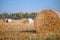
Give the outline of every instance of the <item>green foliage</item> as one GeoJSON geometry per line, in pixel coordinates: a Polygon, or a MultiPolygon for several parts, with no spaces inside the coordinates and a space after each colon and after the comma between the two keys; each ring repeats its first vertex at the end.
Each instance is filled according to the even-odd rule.
{"type": "Polygon", "coordinates": [[[6,12],[1,14],[3,19],[5,18],[9,18],[9,14],[6,12]]]}
{"type": "Polygon", "coordinates": [[[2,14],[0,14],[0,19],[2,19],[2,14]]]}
{"type": "Polygon", "coordinates": [[[5,13],[0,14],[0,18],[7,19],[5,18],[9,19],[7,18],[16,19],[26,18],[30,18],[34,19],[37,14],[36,12],[29,13],[27,12],[23,13],[25,12],[14,13],[10,13],[10,14],[5,12],[5,13]]]}
{"type": "Polygon", "coordinates": [[[33,12],[30,14],[30,18],[34,19],[37,14],[36,12],[33,12]]]}

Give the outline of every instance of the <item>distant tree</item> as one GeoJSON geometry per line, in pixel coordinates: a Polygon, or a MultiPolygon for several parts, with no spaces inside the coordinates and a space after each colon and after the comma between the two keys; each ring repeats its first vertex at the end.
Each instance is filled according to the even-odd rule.
{"type": "Polygon", "coordinates": [[[29,18],[30,16],[31,15],[27,12],[25,12],[24,17],[25,18],[29,18]]]}
{"type": "Polygon", "coordinates": [[[9,14],[6,12],[5,12],[2,14],[2,18],[9,18],[9,14]]]}
{"type": "Polygon", "coordinates": [[[30,18],[34,19],[37,14],[36,12],[29,13],[27,12],[24,13],[24,12],[13,13],[7,14],[9,13],[5,12],[1,14],[0,13],[0,18],[7,19],[5,18],[17,19],[26,18],[30,18]]]}
{"type": "Polygon", "coordinates": [[[0,14],[0,19],[2,19],[2,14],[0,14]]]}
{"type": "Polygon", "coordinates": [[[18,13],[11,13],[9,16],[9,18],[14,19],[18,19],[17,14],[18,13]]]}
{"type": "Polygon", "coordinates": [[[30,18],[34,19],[36,17],[37,13],[38,12],[33,12],[30,14],[30,18]]]}
{"type": "Polygon", "coordinates": [[[24,12],[20,12],[16,14],[17,18],[19,19],[24,18],[24,12]]]}

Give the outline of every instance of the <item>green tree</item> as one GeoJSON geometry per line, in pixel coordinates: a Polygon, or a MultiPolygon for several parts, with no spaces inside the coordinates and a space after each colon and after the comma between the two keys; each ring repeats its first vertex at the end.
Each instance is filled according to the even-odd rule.
{"type": "Polygon", "coordinates": [[[17,18],[20,19],[24,17],[24,12],[20,12],[16,14],[17,18]]]}
{"type": "Polygon", "coordinates": [[[4,18],[9,18],[9,14],[6,12],[5,11],[2,15],[2,18],[6,19],[4,18]]]}
{"type": "Polygon", "coordinates": [[[36,17],[37,13],[38,12],[33,12],[30,14],[30,18],[34,19],[36,17]]]}
{"type": "Polygon", "coordinates": [[[25,12],[24,17],[25,18],[29,18],[30,16],[31,15],[27,12],[25,12]]]}
{"type": "Polygon", "coordinates": [[[2,19],[2,14],[0,14],[0,19],[2,19]]]}

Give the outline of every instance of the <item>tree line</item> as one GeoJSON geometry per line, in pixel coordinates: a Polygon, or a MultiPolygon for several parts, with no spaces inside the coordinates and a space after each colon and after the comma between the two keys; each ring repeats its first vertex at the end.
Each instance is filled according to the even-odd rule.
{"type": "Polygon", "coordinates": [[[0,19],[19,19],[26,18],[30,18],[34,19],[37,14],[37,12],[33,12],[29,13],[27,12],[23,13],[25,12],[13,13],[9,13],[11,14],[4,12],[6,13],[0,13],[0,19]]]}

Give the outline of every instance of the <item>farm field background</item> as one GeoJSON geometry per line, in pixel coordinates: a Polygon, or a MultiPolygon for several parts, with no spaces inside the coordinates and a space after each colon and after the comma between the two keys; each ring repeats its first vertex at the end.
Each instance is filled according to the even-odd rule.
{"type": "MultiPolygon", "coordinates": [[[[33,19],[32,18],[33,22],[29,23],[28,18],[16,19],[15,18],[14,19],[8,19],[8,18],[7,19],[3,19],[4,18],[0,19],[0,40],[60,40],[60,17],[59,16],[60,16],[59,14],[60,12],[57,11],[54,11],[55,10],[47,9],[47,10],[43,10],[40,13],[35,15],[35,13],[32,14],[35,15],[33,18],[33,19]],[[36,18],[34,19],[34,18],[36,18]],[[37,16],[36,15],[37,15],[37,16]],[[35,16],[36,16],[36,17],[35,16]]],[[[19,13],[20,14],[20,13],[19,13]]],[[[21,16],[21,15],[20,15],[21,16]]],[[[31,21],[31,20],[30,20],[31,21]]]]}
{"type": "Polygon", "coordinates": [[[21,30],[24,31],[24,30],[35,30],[35,28],[33,27],[35,25],[27,23],[26,24],[20,22],[20,20],[18,20],[11,23],[4,23],[4,22],[0,23],[0,40],[57,40],[57,39],[60,40],[60,33],[54,33],[50,35],[47,35],[51,33],[48,33],[46,34],[46,33],[39,34],[39,33],[34,33],[34,32],[21,32],[21,30]],[[19,21],[19,22],[18,21],[19,21]],[[15,23],[16,22],[16,23],[15,23]]]}
{"type": "Polygon", "coordinates": [[[0,0],[0,40],[60,40],[60,0],[0,0]]]}
{"type": "Polygon", "coordinates": [[[32,38],[34,34],[36,37],[36,34],[28,32],[29,33],[25,32],[21,32],[21,31],[28,30],[35,30],[34,26],[33,28],[34,24],[24,23],[21,22],[21,20],[13,20],[13,22],[9,23],[3,22],[1,19],[0,26],[0,40],[24,40],[25,39],[26,40],[32,38]]]}

